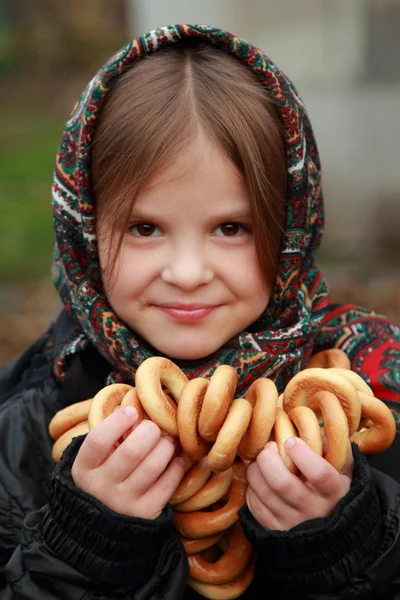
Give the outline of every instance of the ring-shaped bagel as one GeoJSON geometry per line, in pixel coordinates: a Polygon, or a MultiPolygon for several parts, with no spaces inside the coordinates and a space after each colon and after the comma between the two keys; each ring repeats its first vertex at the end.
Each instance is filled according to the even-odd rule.
{"type": "Polygon", "coordinates": [[[317,413],[321,412],[322,416],[324,432],[328,441],[328,448],[323,457],[340,472],[346,462],[349,444],[349,431],[347,419],[341,404],[336,395],[326,391],[320,391],[312,396],[309,407],[317,413]]]}
{"type": "Polygon", "coordinates": [[[66,432],[80,423],[87,420],[92,399],[86,399],[88,400],[81,401],[68,406],[56,413],[50,422],[49,427],[49,433],[53,440],[57,440],[66,432]]]}
{"type": "Polygon", "coordinates": [[[207,390],[204,396],[198,424],[199,433],[204,440],[209,441],[215,441],[220,430],[224,422],[235,393],[236,388],[237,376],[235,370],[231,367],[227,365],[220,365],[211,376],[207,390]]]}
{"type": "Polygon", "coordinates": [[[337,348],[331,348],[319,352],[313,355],[310,360],[306,368],[332,368],[336,367],[346,369],[351,369],[351,363],[349,358],[346,353],[342,350],[337,348]]]}
{"type": "Polygon", "coordinates": [[[254,576],[255,567],[252,562],[243,573],[236,579],[228,583],[219,585],[203,583],[190,578],[188,580],[188,585],[201,595],[212,600],[233,600],[242,596],[251,583],[254,576]]]}
{"type": "Polygon", "coordinates": [[[291,410],[288,414],[291,421],[297,429],[297,435],[318,454],[322,457],[323,451],[323,444],[320,425],[317,416],[313,410],[307,406],[297,406],[291,410]]]}
{"type": "Polygon", "coordinates": [[[117,406],[120,406],[123,399],[126,394],[134,388],[127,384],[118,383],[105,386],[95,395],[91,403],[88,416],[89,428],[92,429],[101,423],[106,418],[110,415],[117,406]]]}
{"type": "Polygon", "coordinates": [[[192,466],[186,473],[169,501],[171,505],[179,504],[190,498],[202,489],[208,480],[211,474],[211,470],[205,459],[203,459],[192,466]]]}
{"type": "Polygon", "coordinates": [[[225,420],[210,451],[207,456],[206,460],[212,471],[219,472],[227,470],[234,462],[238,447],[243,437],[251,419],[252,411],[252,406],[246,399],[238,398],[232,402],[225,420]]]}
{"type": "Polygon", "coordinates": [[[224,584],[236,579],[246,568],[252,556],[253,547],[244,534],[238,522],[226,531],[217,544],[219,547],[223,548],[223,553],[221,557],[212,563],[204,559],[200,553],[193,554],[188,557],[191,578],[206,583],[219,584],[224,584]]]}
{"type": "Polygon", "coordinates": [[[251,404],[253,409],[249,425],[238,447],[238,453],[240,457],[246,460],[254,460],[264,447],[270,437],[272,429],[274,425],[278,400],[278,392],[276,386],[270,379],[264,378],[259,378],[253,382],[246,394],[246,398],[251,404]]]}
{"type": "Polygon", "coordinates": [[[371,454],[383,452],[392,444],[396,435],[396,424],[392,413],[388,407],[380,400],[369,395],[359,392],[362,410],[362,416],[372,424],[368,423],[369,427],[362,431],[353,434],[351,441],[356,443],[361,451],[365,454],[371,454]]]}
{"type": "Polygon", "coordinates": [[[203,509],[217,502],[227,494],[232,482],[232,468],[220,473],[214,473],[212,476],[198,492],[183,502],[174,505],[174,509],[183,512],[191,512],[203,509]]]}
{"type": "Polygon", "coordinates": [[[309,401],[313,394],[322,391],[332,392],[339,400],[346,415],[349,427],[349,434],[352,435],[358,428],[361,416],[361,405],[355,388],[347,379],[340,374],[335,373],[330,369],[311,368],[300,372],[293,377],[289,382],[284,392],[283,405],[284,410],[288,412],[296,406],[303,405],[308,405],[309,401]]]}
{"type": "Polygon", "coordinates": [[[353,371],[335,367],[328,370],[329,371],[340,375],[347,379],[354,387],[358,392],[362,392],[373,397],[375,395],[369,385],[364,381],[360,375],[353,371]]]}
{"type": "Polygon", "coordinates": [[[201,552],[210,547],[214,546],[224,534],[223,531],[208,537],[196,539],[191,539],[183,537],[180,538],[185,550],[187,555],[193,554],[201,552]]]}
{"type": "Polygon", "coordinates": [[[184,386],[179,401],[177,411],[177,419],[179,435],[182,447],[188,456],[194,460],[200,460],[207,455],[211,447],[211,443],[203,439],[200,434],[198,428],[199,419],[205,395],[209,386],[209,380],[199,377],[191,380],[184,386]]]}
{"type": "Polygon", "coordinates": [[[186,513],[174,512],[174,523],[176,528],[181,535],[187,538],[196,539],[213,535],[228,528],[239,519],[238,514],[239,509],[245,504],[247,485],[245,467],[242,462],[235,462],[233,466],[233,478],[231,487],[227,494],[228,498],[228,502],[223,506],[215,510],[207,511],[198,511],[194,513],[186,513]]]}
{"type": "Polygon", "coordinates": [[[52,455],[53,459],[57,464],[61,459],[62,455],[64,451],[71,442],[73,438],[88,433],[89,429],[88,421],[84,421],[77,424],[70,429],[64,433],[57,439],[53,445],[52,450],[52,455]]]}
{"type": "Polygon", "coordinates": [[[162,384],[170,391],[177,404],[183,388],[188,381],[186,376],[177,365],[168,359],[161,357],[150,357],[141,363],[138,368],[135,377],[135,385],[140,401],[151,420],[155,422],[162,430],[171,435],[178,437],[177,410],[168,400],[162,389],[162,384]]]}
{"type": "Polygon", "coordinates": [[[274,426],[272,436],[278,447],[278,451],[283,461],[290,472],[294,474],[298,473],[297,467],[287,454],[285,448],[285,444],[286,440],[292,437],[297,437],[297,432],[287,413],[282,408],[278,407],[276,413],[276,417],[274,426]]]}

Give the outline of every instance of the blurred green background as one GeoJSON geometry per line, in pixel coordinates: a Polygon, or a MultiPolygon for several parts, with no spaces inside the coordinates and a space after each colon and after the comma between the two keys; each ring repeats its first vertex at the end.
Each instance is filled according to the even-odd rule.
{"type": "Polygon", "coordinates": [[[61,306],[49,277],[53,239],[51,212],[51,189],[53,165],[64,123],[85,84],[110,55],[137,35],[159,26],[176,22],[208,23],[233,31],[266,51],[293,80],[306,102],[320,148],[324,169],[324,187],[327,216],[326,234],[320,257],[320,264],[330,284],[333,300],[369,306],[400,324],[400,248],[398,220],[400,216],[400,183],[397,159],[399,155],[400,123],[397,112],[400,95],[400,37],[389,29],[400,16],[398,0],[334,0],[303,0],[300,7],[291,0],[226,0],[197,2],[188,0],[67,0],[57,3],[52,0],[0,0],[0,365],[18,353],[45,329],[61,306]]]}
{"type": "Polygon", "coordinates": [[[0,75],[2,84],[0,114],[0,188],[1,210],[0,263],[0,281],[5,282],[35,280],[48,273],[53,237],[51,225],[50,190],[55,156],[64,123],[82,87],[107,57],[129,39],[124,12],[124,1],[110,2],[95,0],[67,0],[62,5],[44,0],[0,0],[0,75]]]}
{"type": "Polygon", "coordinates": [[[0,118],[1,141],[0,166],[0,190],[2,215],[0,247],[0,277],[2,281],[14,282],[43,276],[48,266],[53,237],[50,220],[49,203],[49,187],[54,161],[54,153],[60,134],[60,119],[38,108],[27,111],[22,106],[1,107],[0,118]]]}
{"type": "Polygon", "coordinates": [[[0,365],[12,358],[44,331],[61,306],[50,280],[50,273],[53,239],[51,204],[52,174],[57,150],[64,124],[78,97],[87,82],[106,59],[131,39],[127,18],[127,3],[123,0],[68,0],[58,4],[50,0],[0,0],[0,365]]]}

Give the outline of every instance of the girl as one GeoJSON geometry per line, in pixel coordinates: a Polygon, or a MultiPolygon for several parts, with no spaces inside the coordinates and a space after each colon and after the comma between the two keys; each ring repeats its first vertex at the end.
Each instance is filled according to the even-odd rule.
{"type": "MultiPolygon", "coordinates": [[[[135,410],[118,410],[85,437],[75,438],[56,469],[52,459],[48,425],[54,413],[68,405],[92,396],[112,381],[134,383],[136,367],[150,355],[170,356],[190,377],[210,376],[219,364],[233,365],[238,375],[237,396],[242,396],[256,377],[272,377],[280,392],[292,376],[306,366],[313,352],[339,346],[350,356],[353,369],[364,377],[376,394],[396,412],[400,395],[399,370],[400,332],[392,323],[362,308],[329,304],[327,287],[313,260],[324,229],[319,158],[307,114],[292,83],[258,50],[226,32],[207,27],[173,26],[144,35],[115,55],[90,82],[66,126],[57,160],[53,191],[56,240],[52,277],[66,307],[47,333],[2,372],[0,382],[0,485],[1,598],[76,600],[82,598],[178,600],[200,597],[187,587],[188,565],[172,521],[169,500],[184,474],[184,465],[174,457],[174,443],[151,422],[140,423],[114,453],[109,453],[116,440],[136,422],[135,410]]],[[[247,505],[240,512],[241,525],[257,551],[256,577],[242,598],[400,599],[400,474],[396,455],[398,440],[382,455],[367,461],[354,445],[341,474],[304,444],[287,441],[287,452],[304,475],[304,482],[289,473],[271,442],[248,469],[247,505]]]]}

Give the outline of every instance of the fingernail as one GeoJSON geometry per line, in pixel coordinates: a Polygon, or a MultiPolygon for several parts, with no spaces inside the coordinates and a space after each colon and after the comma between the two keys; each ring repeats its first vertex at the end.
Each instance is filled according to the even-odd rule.
{"type": "Polygon", "coordinates": [[[138,415],[137,409],[132,406],[125,406],[127,407],[123,407],[123,409],[124,413],[131,417],[137,417],[138,415]]]}
{"type": "Polygon", "coordinates": [[[271,441],[266,444],[267,449],[274,451],[274,452],[279,453],[279,451],[277,443],[273,441],[271,441]]]}
{"type": "Polygon", "coordinates": [[[188,470],[193,466],[194,462],[187,454],[183,453],[179,456],[178,457],[182,463],[180,463],[184,466],[185,470],[188,470]]]}
{"type": "Polygon", "coordinates": [[[297,442],[296,438],[291,437],[293,438],[288,438],[285,442],[285,448],[289,449],[293,447],[297,442]]]}

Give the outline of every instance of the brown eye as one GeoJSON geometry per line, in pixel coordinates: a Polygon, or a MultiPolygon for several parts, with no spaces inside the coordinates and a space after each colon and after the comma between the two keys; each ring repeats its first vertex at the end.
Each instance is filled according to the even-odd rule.
{"type": "Polygon", "coordinates": [[[140,237],[149,237],[153,235],[157,228],[153,225],[149,223],[140,223],[138,224],[132,225],[130,228],[130,232],[134,235],[140,237]]]}
{"type": "Polygon", "coordinates": [[[154,234],[154,226],[149,224],[139,224],[137,227],[138,233],[142,236],[148,236],[152,235],[153,232],[154,234]]]}
{"type": "Polygon", "coordinates": [[[225,223],[220,226],[221,232],[222,230],[223,235],[228,237],[237,235],[240,231],[241,225],[237,223],[225,223]]]}

